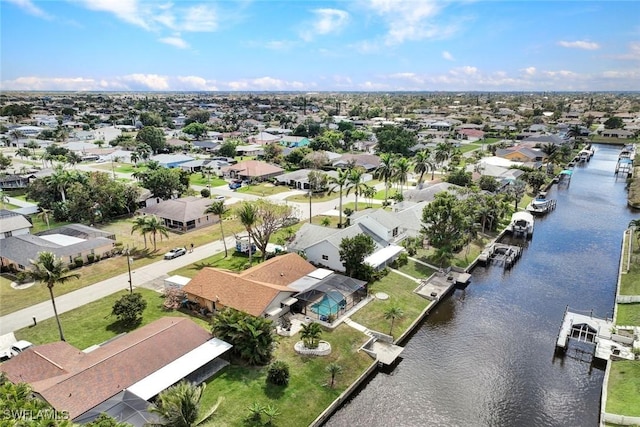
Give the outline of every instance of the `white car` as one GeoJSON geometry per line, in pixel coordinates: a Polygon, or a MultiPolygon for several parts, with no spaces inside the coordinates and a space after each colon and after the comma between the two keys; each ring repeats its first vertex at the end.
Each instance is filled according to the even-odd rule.
{"type": "Polygon", "coordinates": [[[11,351],[16,355],[22,352],[31,347],[33,347],[33,345],[31,342],[23,340],[19,340],[11,346],[11,351]]]}
{"type": "Polygon", "coordinates": [[[164,259],[167,260],[173,259],[186,254],[187,252],[186,248],[182,247],[178,247],[171,250],[164,255],[164,259]]]}
{"type": "Polygon", "coordinates": [[[216,195],[214,198],[214,200],[218,201],[222,201],[226,200],[226,197],[222,195],[216,195]]]}

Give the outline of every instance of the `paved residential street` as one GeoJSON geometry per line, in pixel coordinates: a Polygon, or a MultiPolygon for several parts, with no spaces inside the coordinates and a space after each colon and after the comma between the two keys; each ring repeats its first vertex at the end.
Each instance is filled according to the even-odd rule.
{"type": "MultiPolygon", "coordinates": [[[[169,272],[193,263],[210,256],[223,251],[224,247],[221,239],[194,249],[194,252],[171,260],[161,260],[143,267],[132,269],[132,281],[134,287],[146,287],[155,280],[163,278],[169,272]]],[[[56,297],[56,304],[59,314],[66,312],[83,305],[128,288],[128,272],[78,290],[56,297]]],[[[33,316],[39,321],[54,317],[52,305],[50,299],[40,303],[7,315],[0,318],[0,334],[5,334],[33,324],[33,316]]],[[[227,246],[232,250],[235,246],[234,236],[226,238],[227,246]]],[[[34,286],[45,286],[40,283],[34,286]]]]}

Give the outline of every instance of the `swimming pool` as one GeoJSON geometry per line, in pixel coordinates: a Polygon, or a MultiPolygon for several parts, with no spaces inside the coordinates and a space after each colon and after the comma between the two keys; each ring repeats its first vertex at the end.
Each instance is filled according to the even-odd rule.
{"type": "Polygon", "coordinates": [[[346,302],[343,295],[337,291],[330,291],[324,295],[321,301],[312,305],[311,310],[321,316],[338,315],[339,310],[346,307],[346,302]]]}

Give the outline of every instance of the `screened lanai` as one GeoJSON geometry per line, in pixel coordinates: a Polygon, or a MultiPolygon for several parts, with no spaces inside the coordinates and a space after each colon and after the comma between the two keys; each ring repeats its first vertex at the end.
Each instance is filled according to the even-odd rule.
{"type": "Polygon", "coordinates": [[[367,296],[367,282],[336,274],[333,274],[325,278],[306,290],[293,296],[298,300],[292,308],[293,311],[318,320],[331,322],[339,317],[362,300],[367,296]]]}

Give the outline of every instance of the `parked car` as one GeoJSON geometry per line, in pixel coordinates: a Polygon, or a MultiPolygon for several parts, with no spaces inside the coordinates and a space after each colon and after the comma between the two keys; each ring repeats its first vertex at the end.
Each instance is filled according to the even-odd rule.
{"type": "Polygon", "coordinates": [[[164,259],[167,260],[173,259],[186,254],[187,252],[186,248],[182,247],[172,249],[164,255],[164,259]]]}
{"type": "Polygon", "coordinates": [[[16,355],[22,352],[31,347],[34,345],[30,342],[25,340],[19,340],[12,345],[10,351],[15,355],[16,355]]]}
{"type": "Polygon", "coordinates": [[[214,200],[218,201],[222,200],[222,201],[226,200],[226,197],[222,195],[216,195],[214,198],[214,200]]]}
{"type": "Polygon", "coordinates": [[[240,183],[236,182],[232,182],[230,183],[229,184],[229,188],[233,190],[235,190],[241,187],[243,185],[240,183]]]}

